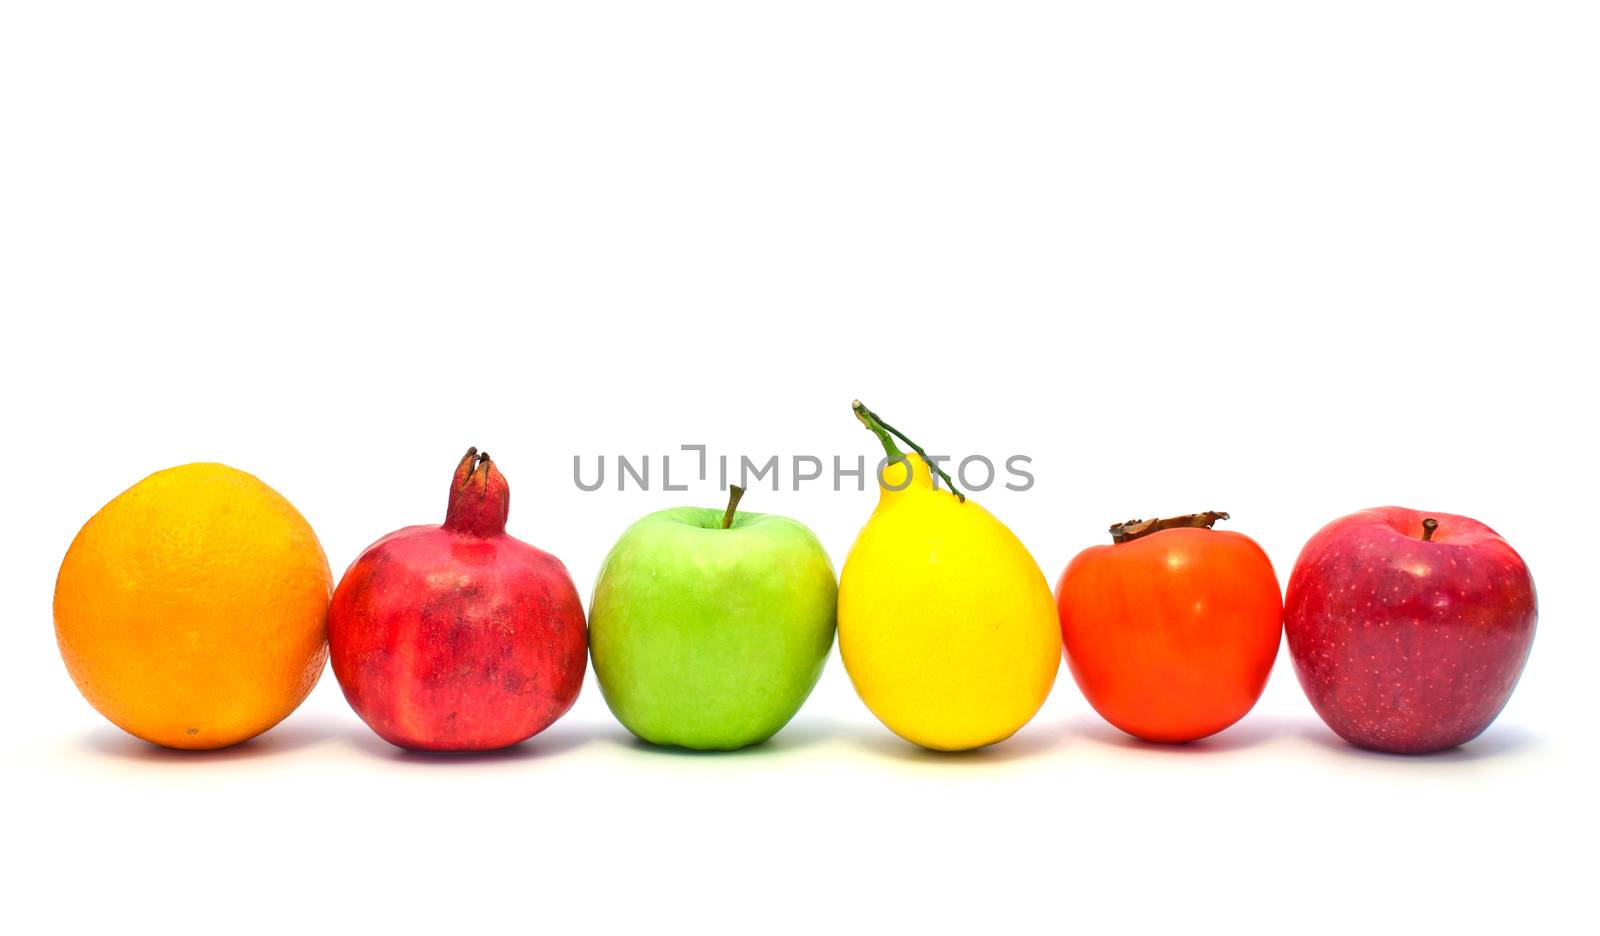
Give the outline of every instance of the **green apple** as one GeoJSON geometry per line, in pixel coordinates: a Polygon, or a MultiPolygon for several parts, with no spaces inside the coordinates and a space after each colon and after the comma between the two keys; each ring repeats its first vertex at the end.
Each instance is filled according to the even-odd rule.
{"type": "Polygon", "coordinates": [[[633,524],[610,551],[599,573],[590,609],[590,645],[596,675],[607,705],[626,728],[647,742],[707,750],[731,750],[767,740],[797,713],[818,681],[834,639],[837,583],[829,557],[813,533],[801,523],[781,516],[735,511],[741,490],[733,486],[727,511],[683,506],[652,513],[633,524]]]}

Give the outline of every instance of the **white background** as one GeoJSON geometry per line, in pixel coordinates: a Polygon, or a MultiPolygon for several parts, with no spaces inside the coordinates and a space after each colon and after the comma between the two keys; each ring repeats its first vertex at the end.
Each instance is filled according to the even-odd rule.
{"type": "MultiPolygon", "coordinates": [[[[1595,809],[1594,368],[1600,204],[1600,21],[1592,3],[732,2],[96,4],[8,3],[0,15],[0,283],[6,452],[5,907],[36,929],[541,931],[1067,930],[1534,931],[1593,926],[1595,809]],[[925,755],[893,739],[857,701],[835,657],[809,705],[773,744],[737,755],[696,756],[636,746],[610,717],[591,680],[574,711],[539,738],[504,755],[443,762],[400,754],[366,732],[328,675],[304,707],[260,740],[210,756],[169,753],[123,737],[80,700],[56,655],[49,609],[56,566],[80,523],[151,470],[205,458],[252,471],[291,499],[317,528],[337,574],[380,533],[442,516],[449,474],[469,443],[490,449],[513,484],[512,532],[562,556],[586,596],[604,551],[634,517],[674,503],[720,504],[710,483],[683,494],[575,490],[572,456],[659,454],[702,442],[715,454],[854,456],[878,451],[847,410],[856,396],[936,452],[1032,455],[1037,487],[977,495],[1024,539],[1050,578],[1115,519],[1217,508],[1264,545],[1285,580],[1302,541],[1334,516],[1387,502],[1472,515],[1499,529],[1528,559],[1541,590],[1541,628],[1521,688],[1488,734],[1455,753],[1411,759],[1364,754],[1337,742],[1305,703],[1284,656],[1257,711],[1218,738],[1178,750],[1133,744],[1095,718],[1065,672],[1043,712],[1010,743],[966,757],[925,755]]],[[[808,522],[840,565],[876,495],[813,486],[751,493],[745,504],[808,522]]]]}

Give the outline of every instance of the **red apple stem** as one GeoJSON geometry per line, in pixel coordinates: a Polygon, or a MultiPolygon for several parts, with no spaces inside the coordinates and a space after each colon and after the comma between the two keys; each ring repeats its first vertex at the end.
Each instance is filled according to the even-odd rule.
{"type": "Polygon", "coordinates": [[[1140,538],[1163,530],[1179,528],[1194,528],[1211,529],[1216,521],[1230,519],[1228,512],[1208,511],[1200,513],[1167,518],[1144,520],[1132,520],[1111,525],[1109,529],[1114,544],[1119,544],[1140,538]]]}
{"type": "Polygon", "coordinates": [[[1422,521],[1423,530],[1422,537],[1422,541],[1427,542],[1431,540],[1439,525],[1438,521],[1433,518],[1427,518],[1422,521]]]}
{"type": "Polygon", "coordinates": [[[957,488],[950,476],[931,461],[923,448],[884,421],[856,399],[852,404],[853,413],[866,427],[879,437],[891,461],[904,459],[904,455],[895,444],[894,439],[897,439],[921,457],[925,464],[935,472],[960,502],[964,503],[966,497],[957,488]]]}
{"type": "Polygon", "coordinates": [[[737,506],[745,492],[744,488],[738,485],[729,485],[729,500],[722,520],[721,529],[730,529],[735,518],[737,506]]]}

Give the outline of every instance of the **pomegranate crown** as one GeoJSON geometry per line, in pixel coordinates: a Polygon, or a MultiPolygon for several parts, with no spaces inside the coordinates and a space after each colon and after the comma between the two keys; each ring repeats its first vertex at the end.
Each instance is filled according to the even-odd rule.
{"type": "Polygon", "coordinates": [[[472,446],[459,463],[453,478],[444,529],[454,532],[479,536],[503,535],[509,512],[509,485],[487,452],[480,452],[472,446]]]}

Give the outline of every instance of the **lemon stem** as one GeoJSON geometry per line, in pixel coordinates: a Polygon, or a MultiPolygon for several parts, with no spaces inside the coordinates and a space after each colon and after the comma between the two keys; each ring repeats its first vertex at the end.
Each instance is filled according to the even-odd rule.
{"type": "Polygon", "coordinates": [[[891,461],[905,459],[905,454],[893,443],[896,437],[918,455],[930,469],[935,472],[960,502],[964,503],[965,497],[957,488],[950,476],[936,465],[928,456],[923,448],[908,438],[902,433],[888,424],[866,407],[858,399],[852,403],[853,412],[860,421],[878,437],[891,461]]]}

